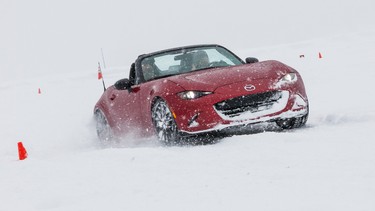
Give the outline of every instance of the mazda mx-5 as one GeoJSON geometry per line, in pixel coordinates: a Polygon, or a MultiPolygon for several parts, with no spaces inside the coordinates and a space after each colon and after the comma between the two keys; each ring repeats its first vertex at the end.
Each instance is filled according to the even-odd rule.
{"type": "Polygon", "coordinates": [[[113,85],[107,88],[95,106],[94,111],[98,138],[105,141],[130,134],[140,137],[155,137],[164,144],[177,143],[183,139],[200,136],[207,134],[233,134],[252,125],[270,123],[281,129],[289,129],[301,127],[306,123],[309,111],[308,101],[303,81],[299,73],[294,69],[278,61],[273,60],[259,62],[257,58],[249,57],[244,61],[225,47],[218,45],[195,45],[176,48],[140,55],[131,66],[129,77],[119,80],[113,85]]]}

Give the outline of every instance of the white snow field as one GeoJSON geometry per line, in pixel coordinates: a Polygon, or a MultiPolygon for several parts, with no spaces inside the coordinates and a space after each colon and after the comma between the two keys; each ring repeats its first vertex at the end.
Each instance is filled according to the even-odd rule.
{"type": "MultiPolygon", "coordinates": [[[[0,211],[21,210],[228,210],[283,210],[287,211],[352,210],[375,211],[375,104],[374,90],[375,70],[375,28],[371,21],[375,18],[368,8],[375,4],[367,1],[362,5],[346,2],[317,0],[318,5],[307,3],[322,16],[314,16],[302,5],[303,11],[295,12],[297,1],[286,1],[283,13],[272,6],[272,11],[278,14],[291,13],[279,21],[288,20],[302,31],[305,29],[313,34],[303,39],[303,33],[293,37],[295,31],[281,30],[279,39],[272,39],[273,28],[264,27],[258,32],[259,44],[231,33],[210,40],[207,34],[202,42],[223,44],[241,57],[254,56],[261,60],[276,59],[297,69],[303,77],[310,103],[310,115],[306,127],[285,132],[267,132],[226,138],[213,145],[163,147],[153,141],[140,141],[127,136],[120,144],[103,148],[98,143],[92,118],[93,107],[103,91],[101,81],[97,80],[97,61],[101,61],[100,45],[85,49],[84,37],[78,33],[85,24],[78,11],[91,1],[78,1],[78,10],[58,19],[62,25],[72,24],[77,32],[77,39],[71,44],[80,50],[60,48],[63,52],[45,51],[48,45],[62,46],[67,43],[54,25],[49,33],[53,37],[41,48],[37,48],[44,36],[42,26],[32,25],[23,32],[42,30],[31,34],[17,34],[28,20],[30,14],[48,13],[52,18],[62,13],[51,3],[38,0],[32,5],[26,1],[21,4],[10,1],[1,2],[1,27],[11,34],[0,37],[3,46],[0,52],[1,61],[0,98],[1,119],[0,124],[0,211]],[[17,142],[22,141],[28,152],[28,159],[18,160],[17,142]],[[24,15],[15,20],[2,21],[4,17],[13,17],[14,9],[21,9],[16,14],[24,15]],[[38,66],[29,65],[30,56],[44,62],[38,66]],[[313,18],[326,19],[328,23],[315,23],[313,18]],[[65,54],[68,61],[60,67],[56,62],[65,60],[65,54]],[[302,15],[297,24],[291,16],[302,15]],[[21,43],[17,43],[21,36],[26,36],[21,43]],[[242,40],[242,45],[230,40],[242,40]],[[30,46],[34,47],[35,55],[31,53],[30,46]],[[324,58],[318,58],[319,51],[324,58]],[[49,6],[54,8],[46,13],[49,6]]],[[[148,46],[148,42],[133,51],[128,48],[126,54],[112,46],[124,44],[117,40],[104,42],[113,53],[107,54],[107,67],[103,72],[107,85],[127,76],[129,65],[139,54],[179,44],[192,44],[201,43],[197,36],[192,39],[187,35],[178,37],[176,31],[171,42],[158,36],[152,41],[157,44],[148,46]]],[[[106,15],[124,17],[115,12],[122,11],[106,3],[95,3],[94,9],[104,6],[103,24],[106,15]]],[[[122,34],[125,43],[142,43],[145,36],[127,38],[125,29],[122,34]]],[[[101,32],[95,39],[111,40],[111,36],[101,32]]],[[[245,27],[237,32],[251,34],[252,27],[245,27]]],[[[258,19],[272,26],[271,16],[258,19]]],[[[246,17],[235,13],[233,6],[229,11],[237,18],[246,17]]],[[[109,22],[108,30],[116,28],[116,22],[109,22]]],[[[217,10],[223,12],[229,4],[225,4],[217,10]]],[[[44,23],[45,19],[38,16],[34,20],[44,23]]],[[[164,12],[166,6],[153,5],[164,12]]],[[[257,16],[268,10],[262,6],[257,16]]],[[[206,12],[221,20],[212,11],[206,12]]],[[[135,9],[142,3],[134,3],[135,9]]],[[[60,3],[63,9],[69,6],[60,3]]],[[[165,0],[160,3],[172,3],[165,0]]],[[[163,30],[169,27],[162,25],[163,30]]],[[[205,10],[200,8],[197,13],[205,10]]]]}

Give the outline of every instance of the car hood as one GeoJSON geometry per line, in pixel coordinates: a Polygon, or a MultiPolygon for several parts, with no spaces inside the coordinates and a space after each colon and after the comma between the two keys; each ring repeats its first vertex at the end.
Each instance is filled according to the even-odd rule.
{"type": "Polygon", "coordinates": [[[214,91],[220,87],[240,82],[247,81],[254,81],[268,79],[271,81],[277,80],[288,72],[290,72],[291,68],[284,64],[280,62],[276,61],[265,61],[252,64],[245,64],[243,65],[226,67],[197,71],[175,76],[169,78],[167,79],[177,84],[186,90],[191,90],[214,91]]]}

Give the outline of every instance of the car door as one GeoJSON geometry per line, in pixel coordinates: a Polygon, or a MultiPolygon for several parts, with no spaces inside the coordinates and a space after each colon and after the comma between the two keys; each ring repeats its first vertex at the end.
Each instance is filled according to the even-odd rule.
{"type": "Polygon", "coordinates": [[[121,90],[113,89],[109,96],[111,111],[111,116],[113,117],[115,130],[119,132],[122,136],[124,134],[128,134],[134,131],[135,129],[140,127],[141,117],[140,113],[141,113],[140,109],[139,96],[140,85],[133,85],[130,90],[121,90]]]}

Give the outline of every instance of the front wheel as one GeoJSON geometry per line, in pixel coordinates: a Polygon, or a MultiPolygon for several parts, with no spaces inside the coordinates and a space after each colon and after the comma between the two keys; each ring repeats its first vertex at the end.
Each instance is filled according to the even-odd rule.
{"type": "Polygon", "coordinates": [[[168,145],[176,144],[177,143],[179,138],[178,135],[178,131],[176,123],[172,113],[169,108],[167,104],[164,100],[160,99],[157,99],[154,103],[151,110],[152,114],[152,120],[158,140],[162,143],[168,145]]]}
{"type": "Polygon", "coordinates": [[[285,119],[280,119],[276,121],[276,123],[280,128],[285,129],[289,129],[298,128],[304,126],[306,124],[308,117],[308,113],[304,115],[305,116],[291,118],[285,119]]]}

